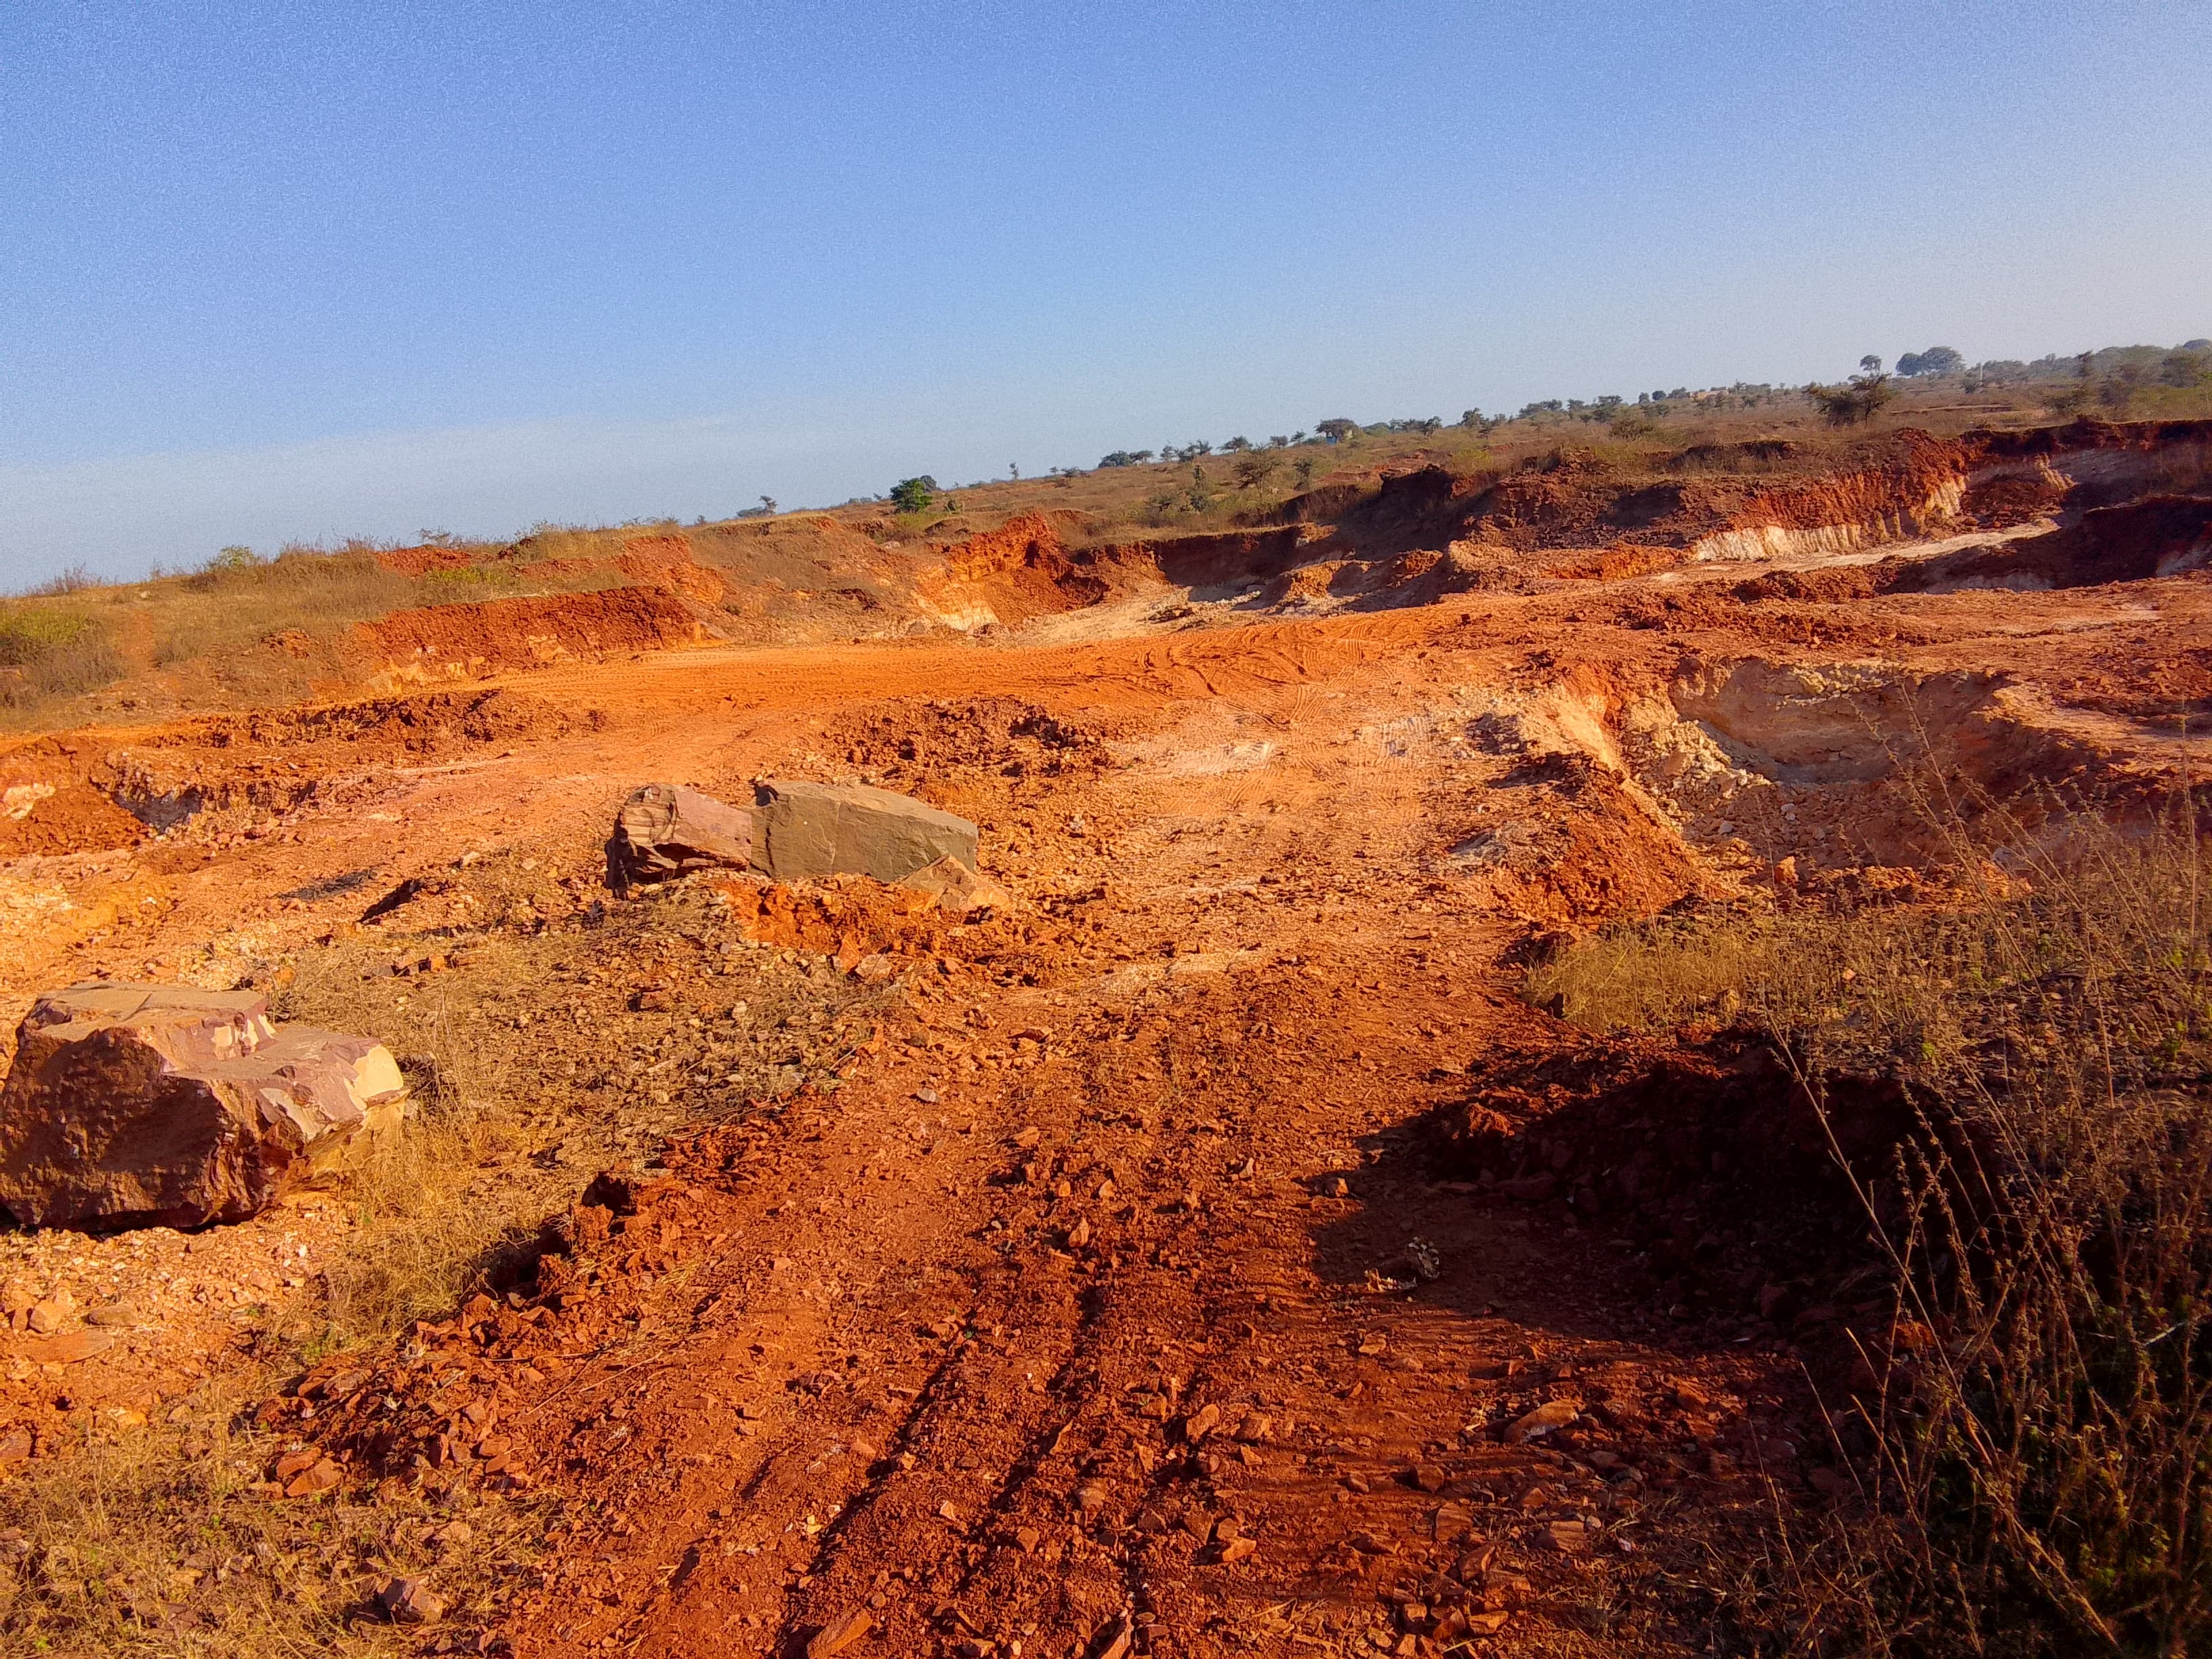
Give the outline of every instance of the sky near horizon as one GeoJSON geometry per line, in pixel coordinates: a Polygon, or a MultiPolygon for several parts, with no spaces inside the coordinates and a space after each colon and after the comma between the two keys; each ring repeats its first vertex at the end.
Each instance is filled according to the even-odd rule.
{"type": "Polygon", "coordinates": [[[786,507],[832,504],[922,471],[950,483],[1094,463],[1105,450],[1287,432],[1338,414],[1367,421],[1653,388],[1841,376],[1859,357],[1950,343],[1974,360],[2212,336],[2212,3],[762,3],[17,0],[0,11],[0,588],[20,588],[78,562],[115,577],[202,562],[224,544],[514,532],[532,523],[726,516],[769,494],[786,507]]]}

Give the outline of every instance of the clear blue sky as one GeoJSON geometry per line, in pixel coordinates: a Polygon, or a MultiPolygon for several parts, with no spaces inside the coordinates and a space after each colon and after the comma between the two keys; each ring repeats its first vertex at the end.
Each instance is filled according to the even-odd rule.
{"type": "Polygon", "coordinates": [[[782,4],[16,0],[0,9],[0,587],[81,561],[119,574],[290,538],[513,532],[531,521],[727,514],[767,492],[787,506],[834,502],[925,470],[948,482],[1093,462],[1107,448],[1286,431],[1339,413],[1365,420],[1679,385],[1839,375],[1859,357],[1948,343],[1974,359],[2212,335],[2212,5],[2203,3],[1454,3],[782,4]]]}

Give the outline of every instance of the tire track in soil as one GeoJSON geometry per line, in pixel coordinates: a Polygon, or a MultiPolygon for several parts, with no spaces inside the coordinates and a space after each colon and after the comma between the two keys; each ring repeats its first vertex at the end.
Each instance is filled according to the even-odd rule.
{"type": "MultiPolygon", "coordinates": [[[[1565,1298],[1542,1287],[1589,1278],[1587,1249],[1516,1235],[1508,1219],[1370,1171],[1370,1152],[1444,1089],[1423,1080],[1434,1053],[1375,1036],[1468,1010],[1471,999],[1385,983],[1365,950],[1312,970],[1173,981],[1130,993],[1092,988],[1057,1015],[1068,1047],[1019,1079],[976,1087],[957,1103],[972,1131],[929,1158],[929,1186],[861,1179],[923,1080],[911,1062],[843,1091],[826,1114],[779,1127],[778,1163],[747,1196],[752,1231],[726,1250],[781,1249],[792,1265],[759,1282],[817,1283],[852,1249],[852,1226],[910,1246],[866,1291],[817,1305],[804,1296],[723,1296],[689,1358],[654,1369],[647,1387],[680,1422],[730,1355],[775,1347],[776,1375],[802,1382],[855,1354],[854,1381],[802,1395],[724,1504],[694,1496],[653,1528],[611,1527],[571,1547],[617,1562],[616,1582],[665,1588],[620,1601],[620,1617],[562,1632],[522,1607],[508,1626],[525,1659],[605,1650],[663,1655],[781,1651],[865,1606],[882,1651],[939,1651],[963,1640],[1067,1655],[1125,1607],[1147,1616],[1152,1652],[1281,1651],[1364,1638],[1382,1586],[1457,1560],[1462,1526],[1436,1516],[1516,1504],[1570,1460],[1492,1442],[1468,1377],[1539,1346],[1635,1358],[1597,1295],[1565,1298]],[[1435,1232],[1453,1264],[1438,1286],[1370,1295],[1366,1271],[1395,1272],[1407,1237],[1435,1232]],[[837,1199],[782,1224],[793,1194],[860,1193],[866,1214],[849,1224],[837,1199]],[[1401,1478],[1424,1456],[1449,1462],[1453,1495],[1440,1498],[1401,1478]],[[1241,1564],[1199,1538],[1226,1517],[1260,1547],[1241,1564]],[[1212,1404],[1222,1423],[1194,1445],[1177,1427],[1212,1404]],[[901,1334],[933,1319],[946,1353],[908,1346],[901,1334]],[[1533,1304],[1534,1324],[1491,1315],[1492,1298],[1533,1304]],[[1351,1198],[1315,1197],[1337,1175],[1359,1184],[1351,1198]],[[1078,1219],[1092,1228],[1085,1247],[1064,1248],[1078,1219]]],[[[1551,1650],[1577,1650],[1575,1629],[1545,1626],[1551,1650]]],[[[1522,1018],[1481,999],[1486,1018],[1522,1018]]]]}

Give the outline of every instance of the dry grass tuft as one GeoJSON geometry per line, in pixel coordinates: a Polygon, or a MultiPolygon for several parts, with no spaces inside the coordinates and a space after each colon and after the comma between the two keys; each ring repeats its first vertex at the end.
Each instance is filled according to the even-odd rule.
{"type": "Polygon", "coordinates": [[[544,1214],[560,1205],[559,1179],[533,1180],[520,1170],[498,1182],[485,1177],[519,1137],[517,1101],[536,1082],[513,1047],[485,1040],[469,1018],[496,985],[526,986],[534,979],[539,952],[528,941],[497,939],[481,945],[471,969],[429,981],[406,997],[404,1006],[363,1006],[364,975],[374,975],[390,955],[385,941],[354,942],[303,954],[273,1002],[282,1018],[339,1028],[376,1030],[403,1056],[417,1085],[417,1101],[405,1134],[379,1148],[349,1177],[345,1191],[355,1222],[345,1254],[325,1268],[322,1303],[303,1313],[313,1328],[288,1334],[309,1354],[386,1339],[416,1319],[443,1317],[483,1284],[507,1254],[532,1238],[544,1214]]]}
{"type": "MultiPolygon", "coordinates": [[[[1827,1078],[1881,1068],[1905,1083],[1918,1120],[1887,1167],[1851,1172],[1868,1222],[1888,1260],[1897,1303],[1892,1335],[1831,1416],[1860,1485],[1855,1501],[1808,1532],[1788,1518],[1777,1553],[1776,1645],[1800,1652],[2181,1654],[2212,1644],[2212,866],[2186,805],[2157,832],[2125,836],[2087,817],[2008,848],[2023,880],[1991,879],[1954,909],[1786,917],[1626,933],[1567,954],[1531,980],[1586,1019],[1649,1025],[1733,994],[1787,1057],[1805,1097],[1828,1122],[1827,1078]],[[1651,968],[1651,987],[1632,988],[1640,959],[1651,968]]],[[[1980,871],[1984,849],[1960,842],[1960,867],[1980,871]]]]}
{"type": "MultiPolygon", "coordinates": [[[[1590,1030],[1646,1032],[1668,1029],[1699,1017],[1732,1018],[1741,1011],[1746,989],[1771,991],[1788,980],[1792,954],[1805,947],[1810,932],[1842,933],[1795,918],[1787,926],[1771,913],[1707,910],[1686,918],[1666,918],[1613,926],[1530,969],[1522,988],[1527,1000],[1590,1030]]],[[[1845,943],[1838,938],[1819,941],[1824,948],[1845,943]]]]}
{"type": "Polygon", "coordinates": [[[28,710],[56,698],[76,695],[110,684],[126,671],[106,629],[82,606],[29,599],[0,605],[0,710],[11,714],[28,710]]]}
{"type": "Polygon", "coordinates": [[[380,1621],[368,1606],[375,1587],[395,1572],[427,1575],[451,1607],[447,1629],[465,1629],[489,1611],[504,1579],[526,1569],[541,1549],[551,1509],[544,1500],[484,1497],[470,1489],[336,1491],[312,1499],[271,1500],[262,1480],[284,1443],[254,1428],[246,1407],[276,1379],[257,1376],[203,1387],[161,1423],[95,1437],[71,1455],[31,1463],[0,1487],[0,1643],[8,1651],[74,1659],[298,1659],[335,1652],[367,1656],[414,1650],[419,1639],[380,1621]]]}
{"type": "Polygon", "coordinates": [[[331,553],[291,549],[264,562],[215,567],[164,583],[155,624],[153,662],[159,666],[245,652],[278,635],[294,631],[317,641],[332,641],[352,625],[416,602],[422,584],[380,565],[373,550],[363,545],[331,553]]]}
{"type": "MultiPolygon", "coordinates": [[[[626,906],[586,934],[503,928],[453,938],[365,932],[267,965],[279,1018],[377,1033],[410,1063],[423,1099],[408,1133],[348,1178],[356,1225],[342,1254],[326,1261],[319,1289],[274,1314],[254,1342],[264,1360],[217,1374],[161,1422],[89,1433],[82,1444],[20,1465],[0,1484],[0,1651],[131,1659],[300,1658],[416,1651],[422,1638],[379,1621],[367,1606],[374,1587],[393,1574],[422,1574],[451,1610],[435,1635],[459,1638],[480,1629],[514,1577],[531,1569],[556,1519],[553,1502],[535,1497],[489,1495],[463,1481],[341,1486],[326,1495],[274,1501],[263,1479],[289,1443],[258,1428],[251,1407],[280,1389],[301,1366],[336,1350],[387,1343],[416,1318],[444,1318],[478,1288],[492,1284],[599,1169],[648,1153],[653,1136],[696,1114],[696,1107],[647,1093],[642,1101],[626,1066],[645,1076],[687,1070],[708,1042],[738,1042],[740,1023],[714,1011],[743,1000],[763,1032],[778,1035],[753,1059],[733,1065],[757,1079],[764,1093],[793,1039],[781,1034],[821,1030],[811,1073],[825,1079],[839,1016],[860,1005],[842,975],[818,973],[788,952],[745,950],[727,957],[717,948],[727,925],[696,892],[678,891],[626,906]],[[672,974],[697,974],[702,1000],[696,1027],[690,1012],[638,1012],[626,1008],[630,968],[647,957],[672,974]],[[589,1001],[595,1024],[564,1037],[540,1024],[552,986],[572,1005],[589,1001]],[[455,951],[449,972],[395,979],[391,962],[433,951],[455,951]],[[610,1088],[575,1061],[580,1053],[610,1065],[624,1081],[610,1088]],[[456,1518],[468,1536],[432,1534],[456,1518]],[[645,1055],[674,1062],[644,1074],[645,1055]]],[[[526,893],[534,872],[495,858],[471,870],[495,908],[526,893]]]]}

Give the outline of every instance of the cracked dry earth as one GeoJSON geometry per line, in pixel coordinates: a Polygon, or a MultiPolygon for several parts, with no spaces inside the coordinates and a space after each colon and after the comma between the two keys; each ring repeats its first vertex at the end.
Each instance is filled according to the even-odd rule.
{"type": "MultiPolygon", "coordinates": [[[[1487,1052],[1560,1040],[1557,1024],[1514,1000],[1504,954],[1531,923],[1589,922],[1729,886],[1784,845],[1686,838],[1641,783],[1496,731],[1500,698],[1615,706],[1726,659],[1889,661],[1924,677],[2005,669],[2020,687],[2157,679],[2124,646],[2151,617],[2169,661],[2204,649],[2204,588],[2180,579],[2083,593],[1936,595],[1723,619],[1668,585],[1231,629],[1047,649],[938,646],[690,652],[516,683],[568,717],[475,764],[414,769],[367,823],[359,803],[295,809],[277,838],[231,844],[171,879],[157,920],[23,956],[10,976],[137,969],[229,927],[267,964],[354,916],[388,882],[450,869],[472,848],[539,860],[568,884],[516,911],[443,918],[445,933],[514,933],[609,972],[616,933],[582,878],[617,799],[647,777],[725,789],[778,769],[915,787],[986,824],[984,865],[1029,907],[989,937],[945,934],[902,956],[838,1081],[746,1110],[669,1072],[668,1127],[586,1192],[576,1170],[562,1247],[511,1294],[416,1329],[398,1352],[325,1362],[261,1418],[331,1452],[354,1490],[388,1480],[513,1487],[552,1501],[554,1519],[489,1618],[422,1640],[508,1643],[518,1657],[854,1652],[982,1655],[1705,1651],[1729,1584],[1721,1569],[1776,1501],[1802,1502],[1826,1453],[1790,1334],[1733,1306],[1674,1307],[1604,1214],[1437,1178],[1421,1129],[1487,1052]],[[373,865],[377,886],[317,897],[317,884],[373,865]]],[[[653,1009],[714,1008],[720,923],[685,923],[688,950],[655,961],[653,1009]]],[[[621,1017],[544,1044],[610,1066],[617,1111],[653,1098],[623,1079],[621,1017]]],[[[362,929],[410,956],[434,929],[401,906],[362,929]]],[[[2156,732],[2124,732],[2118,766],[2151,765],[2156,732]]],[[[1830,836],[1805,799],[1771,833],[1830,836]]],[[[700,885],[639,902],[716,913],[700,885]]]]}

